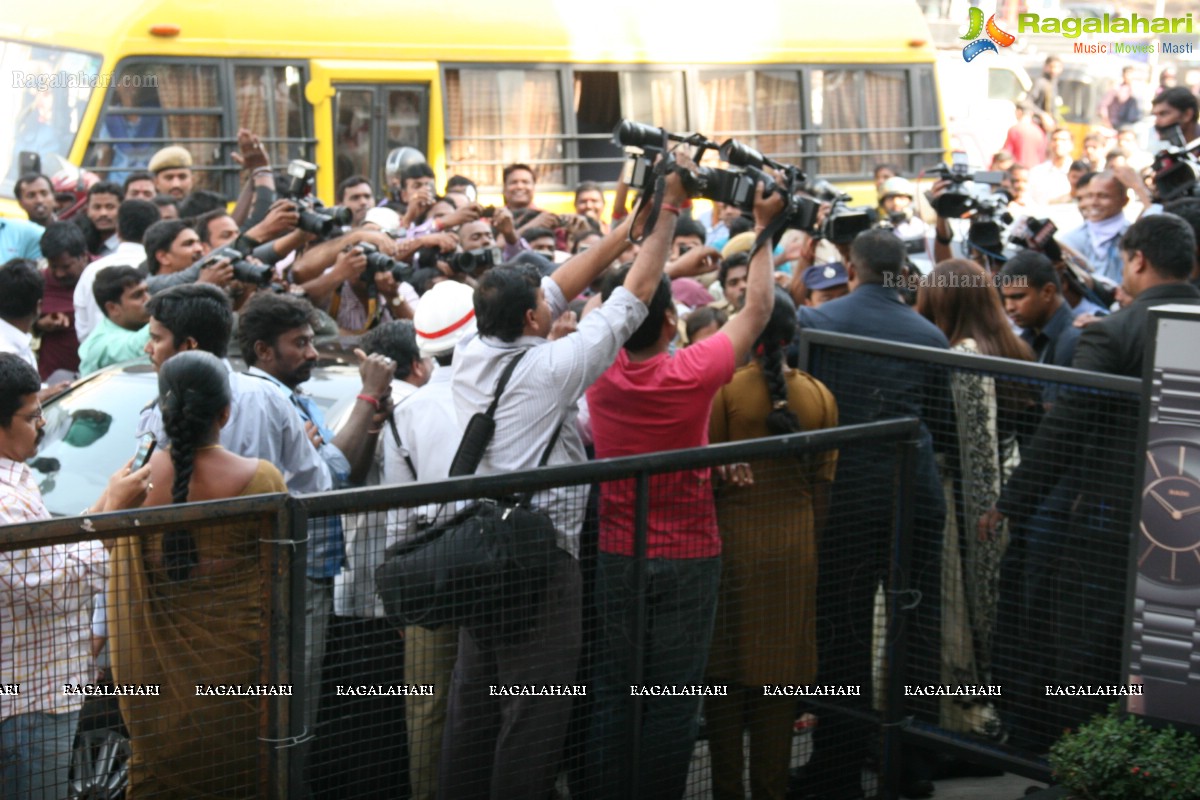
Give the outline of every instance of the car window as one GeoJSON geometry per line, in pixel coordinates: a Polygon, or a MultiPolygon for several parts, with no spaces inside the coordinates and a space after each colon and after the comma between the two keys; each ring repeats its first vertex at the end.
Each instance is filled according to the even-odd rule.
{"type": "Polygon", "coordinates": [[[138,445],[134,437],[141,409],[157,395],[156,377],[151,366],[147,364],[101,374],[77,387],[68,393],[45,404],[46,421],[45,434],[36,457],[29,461],[48,510],[57,516],[77,514],[96,500],[104,489],[111,474],[132,457],[138,445]]]}

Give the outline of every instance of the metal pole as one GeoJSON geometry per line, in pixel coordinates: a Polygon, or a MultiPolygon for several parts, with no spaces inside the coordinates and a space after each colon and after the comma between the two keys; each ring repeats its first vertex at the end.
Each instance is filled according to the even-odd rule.
{"type": "MultiPolygon", "coordinates": [[[[634,544],[634,575],[636,591],[636,606],[633,636],[632,683],[641,686],[644,680],[647,621],[646,594],[647,590],[646,560],[647,554],[649,499],[649,472],[643,470],[638,472],[636,482],[634,544]]],[[[642,789],[639,778],[640,770],[643,708],[644,698],[630,695],[630,730],[626,745],[629,749],[628,797],[637,800],[642,789]]]]}
{"type": "MultiPolygon", "coordinates": [[[[267,685],[287,685],[290,681],[290,630],[289,623],[291,560],[290,549],[277,543],[290,537],[288,507],[284,502],[269,522],[272,541],[259,541],[259,565],[266,579],[263,585],[263,606],[266,619],[263,663],[260,673],[260,682],[267,685]]],[[[260,740],[261,761],[265,766],[260,775],[259,796],[276,800],[285,800],[289,797],[288,784],[289,749],[278,746],[289,737],[290,716],[289,697],[276,695],[264,700],[260,730],[266,729],[260,740]]]]}
{"type": "Polygon", "coordinates": [[[912,624],[903,616],[912,613],[901,608],[907,604],[912,558],[914,505],[912,501],[913,477],[916,466],[916,438],[897,443],[894,513],[895,520],[890,583],[891,589],[887,596],[885,701],[883,705],[882,770],[881,795],[884,800],[895,800],[902,779],[901,736],[905,710],[904,684],[907,654],[907,641],[912,624]]]}

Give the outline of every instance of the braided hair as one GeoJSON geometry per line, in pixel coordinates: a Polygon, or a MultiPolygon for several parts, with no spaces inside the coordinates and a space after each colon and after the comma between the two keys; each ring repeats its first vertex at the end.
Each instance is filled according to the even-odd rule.
{"type": "Polygon", "coordinates": [[[786,291],[776,287],[774,306],[767,324],[757,341],[755,349],[756,357],[766,379],[772,407],[766,421],[769,434],[782,435],[801,431],[801,423],[788,406],[787,384],[784,371],[785,361],[785,351],[795,337],[797,324],[797,313],[795,305],[786,291]]]}
{"type": "MultiPolygon", "coordinates": [[[[159,372],[159,388],[164,430],[170,441],[170,452],[175,474],[172,490],[172,503],[187,503],[190,483],[194,470],[194,457],[198,449],[207,444],[215,421],[230,403],[229,374],[219,359],[204,351],[194,350],[177,354],[165,362],[159,372]]],[[[198,560],[195,541],[190,531],[178,530],[163,534],[162,556],[170,580],[187,579],[198,560]]]]}

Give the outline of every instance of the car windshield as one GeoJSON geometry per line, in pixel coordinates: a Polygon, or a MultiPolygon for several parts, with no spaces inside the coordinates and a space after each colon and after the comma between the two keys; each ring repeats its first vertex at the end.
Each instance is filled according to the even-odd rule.
{"type": "Polygon", "coordinates": [[[54,163],[53,156],[67,157],[75,140],[88,102],[98,82],[101,58],[96,54],[0,39],[0,77],[0,114],[0,118],[7,122],[0,126],[0,195],[12,198],[15,182],[19,176],[21,151],[37,153],[46,165],[54,163]]]}
{"type": "MultiPolygon", "coordinates": [[[[95,501],[107,485],[109,477],[133,456],[138,445],[135,435],[143,408],[157,396],[157,375],[149,363],[133,362],[107,369],[44,404],[46,419],[45,434],[36,456],[28,462],[34,473],[48,511],[55,516],[75,515],[95,501]]],[[[358,368],[333,358],[318,359],[310,380],[302,388],[324,411],[326,424],[335,431],[341,428],[353,405],[360,383],[358,368]]],[[[233,369],[243,371],[245,365],[239,360],[232,360],[233,369]]]]}
{"type": "Polygon", "coordinates": [[[135,433],[141,409],[157,395],[156,379],[151,365],[145,364],[105,372],[77,387],[65,395],[45,404],[46,423],[45,436],[36,456],[30,462],[48,510],[55,516],[77,514],[96,500],[106,486],[110,475],[133,456],[136,446],[135,433]]]}

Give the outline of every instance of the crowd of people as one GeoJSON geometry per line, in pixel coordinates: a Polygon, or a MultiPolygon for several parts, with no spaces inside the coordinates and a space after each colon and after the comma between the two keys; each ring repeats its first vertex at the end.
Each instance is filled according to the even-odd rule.
{"type": "MultiPolygon", "coordinates": [[[[1066,128],[1045,129],[1048,104],[1026,106],[997,159],[1007,192],[971,201],[1018,218],[1011,228],[944,212],[964,183],[944,177],[925,198],[895,166],[878,165],[876,224],[846,242],[791,229],[775,242],[758,241],[787,207],[785,197],[759,187],[752,204],[693,215],[685,156],[663,178],[656,219],[628,211],[623,188],[609,212],[600,185],[579,185],[573,215],[539,210],[535,168],[515,163],[503,170],[503,206],[483,208],[468,177],[453,176],[439,195],[433,170],[420,159],[404,164],[384,198],[364,175],[340,182],[334,211],[279,193],[282,180],[252,132],[238,134],[246,185],[232,212],[215,193],[194,190],[189,151],[165,146],[122,183],[94,183],[79,214],[59,221],[49,178],[24,174],[15,188],[30,221],[0,219],[0,525],[48,518],[26,461],[37,455],[47,402],[74,379],[145,354],[158,375],[159,398],[142,411],[137,432],[154,434],[158,449],[145,465],[122,466],[90,512],[281,492],[443,480],[468,419],[489,409],[503,373],[509,376],[478,473],[495,474],[915,415],[922,419],[914,479],[918,540],[923,602],[914,623],[942,646],[930,683],[988,684],[1002,667],[996,632],[1029,614],[1050,582],[1033,555],[1057,547],[1069,504],[1078,502],[1089,401],[1072,392],[1018,392],[992,376],[872,357],[853,369],[808,375],[793,368],[798,330],[828,330],[900,343],[1140,377],[1147,308],[1167,302],[1200,304],[1196,266],[1200,199],[1158,202],[1148,161],[1118,124],[1132,112],[1119,90],[1107,106],[1116,138],[1090,138],[1079,161],[1066,128]],[[305,390],[322,336],[355,342],[362,381],[351,412],[336,431],[305,390]],[[1079,225],[1042,237],[1043,206],[1068,203],[1078,210],[1079,225]],[[1025,581],[1019,600],[1002,596],[1006,570],[1025,581]],[[1036,411],[1027,431],[1014,435],[1014,408],[1036,411]],[[914,254],[935,264],[921,276],[914,254]],[[232,342],[245,371],[227,361],[232,342]]],[[[698,696],[646,698],[637,774],[627,771],[632,651],[644,653],[646,685],[729,685],[731,693],[705,702],[715,798],[744,797],[742,728],[751,729],[750,788],[757,798],[787,793],[795,702],[761,696],[761,684],[871,683],[869,638],[832,654],[813,620],[832,630],[868,624],[875,598],[816,579],[817,567],[874,552],[892,536],[891,503],[862,503],[861,486],[892,484],[888,457],[866,446],[808,461],[742,464],[659,475],[651,480],[645,573],[649,636],[633,643],[635,491],[632,481],[599,487],[596,541],[581,545],[589,505],[567,486],[531,498],[555,523],[559,549],[525,632],[406,628],[393,682],[447,688],[404,703],[408,777],[413,797],[551,797],[562,765],[574,698],[495,695],[496,684],[577,684],[586,616],[595,615],[584,767],[588,797],[623,797],[631,779],[662,798],[682,796],[698,728],[698,696]],[[595,582],[581,580],[580,557],[595,547],[595,582]],[[769,493],[753,476],[776,475],[769,493]]],[[[0,552],[0,684],[22,684],[19,698],[0,694],[0,794],[6,797],[64,797],[81,697],[63,696],[58,687],[95,681],[91,632],[108,643],[112,681],[180,686],[160,698],[120,698],[131,740],[133,797],[199,787],[215,796],[255,796],[252,712],[224,723],[182,692],[193,683],[258,683],[256,631],[262,609],[246,554],[261,534],[247,525],[0,552]],[[218,646],[230,655],[216,669],[207,654],[218,646]]],[[[388,546],[413,536],[448,510],[427,506],[387,512],[385,525],[362,524],[351,515],[310,520],[305,600],[305,730],[319,732],[322,671],[333,620],[354,619],[359,642],[387,650],[398,641],[375,592],[374,573],[388,546]]],[[[802,793],[842,800],[858,797],[870,738],[855,708],[822,715],[802,793]]],[[[1157,126],[1197,137],[1197,98],[1186,89],[1166,88],[1151,104],[1157,126]]],[[[906,796],[927,796],[934,789],[916,756],[905,782],[906,796]]],[[[1119,660],[1120,630],[1094,635],[1097,662],[1119,660]]],[[[1117,542],[1129,510],[1098,515],[1100,534],[1117,542]]],[[[978,733],[978,720],[946,705],[942,724],[978,733]]],[[[1097,607],[1112,608],[1125,594],[1086,585],[1097,607]]]]}

